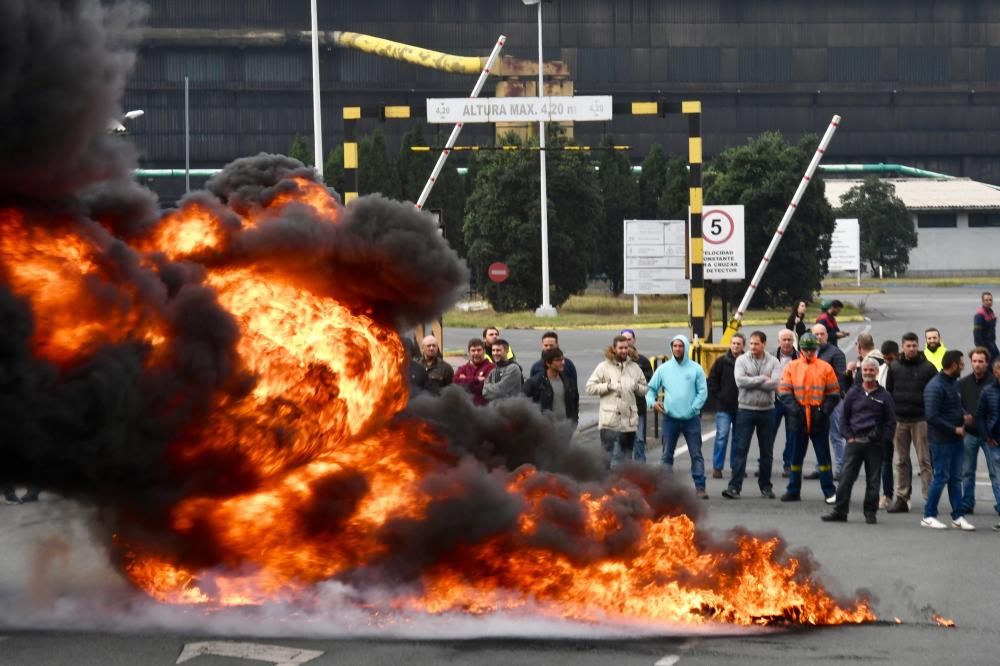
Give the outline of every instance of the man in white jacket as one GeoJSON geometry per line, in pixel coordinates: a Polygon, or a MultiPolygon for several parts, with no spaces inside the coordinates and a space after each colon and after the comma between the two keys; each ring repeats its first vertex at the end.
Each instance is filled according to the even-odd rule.
{"type": "Polygon", "coordinates": [[[614,338],[611,346],[605,352],[605,360],[596,367],[586,383],[586,393],[600,397],[599,422],[599,433],[609,469],[618,465],[622,459],[631,460],[638,422],[637,400],[646,394],[647,388],[645,376],[639,367],[630,357],[630,345],[627,337],[619,335],[614,338]]]}

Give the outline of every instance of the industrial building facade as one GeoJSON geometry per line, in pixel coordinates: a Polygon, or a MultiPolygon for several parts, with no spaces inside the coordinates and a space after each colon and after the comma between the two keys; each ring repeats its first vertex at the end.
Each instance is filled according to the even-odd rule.
{"type": "MultiPolygon", "coordinates": [[[[544,5],[545,60],[563,60],[576,94],[612,94],[616,100],[701,99],[706,158],[764,131],[779,130],[793,140],[805,133],[821,133],[835,113],[844,121],[829,152],[828,162],[886,162],[899,163],[1000,184],[1000,2],[989,0],[847,0],[833,4],[795,0],[558,0],[544,5]]],[[[273,0],[150,0],[150,36],[142,45],[123,105],[147,112],[129,127],[147,168],[181,167],[184,161],[183,77],[190,79],[192,167],[214,167],[250,153],[287,151],[295,135],[312,134],[310,52],[300,33],[310,27],[309,3],[273,0]]],[[[428,0],[424,2],[319,0],[319,29],[356,31],[458,55],[487,55],[499,34],[507,35],[506,55],[537,60],[536,10],[517,0],[428,0]]],[[[422,106],[426,97],[467,96],[476,77],[446,73],[343,48],[321,50],[324,144],[327,151],[343,139],[343,105],[406,104],[422,106]]],[[[581,143],[597,145],[606,132],[628,146],[636,164],[654,142],[676,155],[686,153],[687,130],[684,118],[621,118],[608,123],[578,124],[574,132],[581,143]]],[[[490,142],[493,132],[469,126],[462,142],[490,142]]],[[[402,121],[383,127],[392,147],[409,125],[402,121]]]]}

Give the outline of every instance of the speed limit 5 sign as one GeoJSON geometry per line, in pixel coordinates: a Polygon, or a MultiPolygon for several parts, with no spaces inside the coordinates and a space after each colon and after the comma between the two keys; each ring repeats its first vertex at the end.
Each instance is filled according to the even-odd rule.
{"type": "Polygon", "coordinates": [[[703,254],[704,278],[712,280],[744,280],[746,271],[745,260],[745,230],[744,207],[740,205],[726,205],[724,206],[708,206],[703,209],[702,220],[703,254]]]}

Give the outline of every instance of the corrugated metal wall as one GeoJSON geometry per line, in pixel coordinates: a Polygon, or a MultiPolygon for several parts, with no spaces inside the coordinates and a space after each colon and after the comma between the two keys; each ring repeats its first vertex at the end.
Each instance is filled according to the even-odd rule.
{"type": "MultiPolygon", "coordinates": [[[[837,4],[786,0],[566,0],[543,5],[546,57],[568,62],[577,94],[614,94],[621,98],[698,97],[704,101],[703,131],[708,155],[767,129],[779,129],[792,138],[822,131],[834,112],[844,116],[844,127],[831,149],[832,159],[898,161],[1000,183],[1000,131],[995,130],[1000,93],[1000,2],[993,0],[846,0],[837,4]]],[[[161,46],[141,50],[124,105],[148,111],[131,129],[150,166],[176,166],[183,154],[183,76],[191,78],[193,153],[196,164],[215,165],[258,150],[286,151],[294,135],[312,132],[309,47],[186,48],[161,46]]],[[[428,0],[416,4],[392,0],[318,0],[322,29],[355,30],[452,53],[485,55],[501,32],[509,36],[504,54],[536,59],[536,10],[513,0],[428,0]]],[[[475,77],[451,75],[356,52],[336,49],[321,51],[325,136],[328,148],[341,139],[340,107],[346,104],[419,103],[428,96],[464,96],[475,77]]],[[[279,0],[150,0],[150,24],[162,27],[307,29],[309,21],[308,3],[279,0]]],[[[643,119],[624,117],[610,123],[577,125],[580,141],[596,145],[605,131],[632,147],[632,156],[638,160],[654,141],[681,155],[687,149],[684,118],[643,119]]],[[[383,126],[392,146],[410,123],[394,121],[383,126]]],[[[489,128],[467,127],[462,141],[491,140],[489,128]]],[[[362,131],[371,131],[375,121],[364,121],[362,131]]]]}

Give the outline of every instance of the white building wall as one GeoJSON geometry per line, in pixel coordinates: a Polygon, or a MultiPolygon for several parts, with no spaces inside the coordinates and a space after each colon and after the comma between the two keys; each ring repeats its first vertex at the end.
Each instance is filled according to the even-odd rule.
{"type": "Polygon", "coordinates": [[[1000,255],[997,251],[1000,247],[1000,228],[968,228],[968,212],[958,212],[956,228],[916,228],[917,214],[911,216],[918,235],[918,245],[911,250],[907,276],[917,276],[931,274],[949,274],[953,275],[970,274],[984,275],[989,274],[1000,274],[1000,255]]]}

